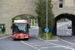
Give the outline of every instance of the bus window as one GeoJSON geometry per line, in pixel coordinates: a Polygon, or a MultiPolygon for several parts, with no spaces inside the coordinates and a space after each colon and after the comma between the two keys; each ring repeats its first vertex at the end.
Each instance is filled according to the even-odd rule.
{"type": "Polygon", "coordinates": [[[29,29],[28,31],[28,24],[24,23],[17,23],[13,24],[13,33],[28,33],[29,29]]]}

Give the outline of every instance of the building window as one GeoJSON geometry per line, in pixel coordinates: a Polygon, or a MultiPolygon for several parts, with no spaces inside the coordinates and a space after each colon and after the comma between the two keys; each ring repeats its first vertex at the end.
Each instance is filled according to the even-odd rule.
{"type": "Polygon", "coordinates": [[[59,0],[59,8],[63,8],[63,0],[59,0]]]}

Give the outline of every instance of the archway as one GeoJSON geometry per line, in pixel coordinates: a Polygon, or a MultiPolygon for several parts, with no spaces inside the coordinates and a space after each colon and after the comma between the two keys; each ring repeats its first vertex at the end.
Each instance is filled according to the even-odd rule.
{"type": "Polygon", "coordinates": [[[31,27],[34,26],[32,27],[38,26],[37,21],[36,22],[37,18],[35,16],[28,14],[20,14],[22,15],[18,15],[13,18],[12,17],[12,22],[14,22],[14,20],[27,20],[31,27]]]}
{"type": "Polygon", "coordinates": [[[67,13],[65,13],[58,15],[55,19],[55,25],[53,29],[53,35],[56,36],[57,36],[57,21],[62,18],[66,18],[72,21],[72,35],[75,36],[75,22],[74,18],[75,20],[75,15],[67,13]]]}
{"type": "MultiPolygon", "coordinates": [[[[32,15],[28,14],[21,14],[23,15],[14,16],[16,17],[12,18],[12,22],[13,24],[14,20],[27,20],[29,25],[30,25],[29,31],[30,33],[29,32],[29,37],[33,37],[39,34],[38,33],[38,32],[36,34],[32,32],[38,31],[37,29],[31,29],[33,28],[37,28],[38,27],[38,23],[36,22],[38,22],[36,17],[32,15]]],[[[19,27],[19,29],[25,27],[23,26],[21,27],[19,27]]],[[[15,32],[13,30],[12,28],[12,32],[15,32]]],[[[24,30],[23,28],[22,30],[24,30]]]]}
{"type": "Polygon", "coordinates": [[[72,36],[72,21],[66,18],[62,18],[58,20],[56,24],[57,24],[57,29],[56,27],[57,31],[57,36],[72,36]]]}

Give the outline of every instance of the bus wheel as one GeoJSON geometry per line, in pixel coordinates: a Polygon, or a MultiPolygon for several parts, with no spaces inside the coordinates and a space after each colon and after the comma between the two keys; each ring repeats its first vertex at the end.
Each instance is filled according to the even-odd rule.
{"type": "Polygon", "coordinates": [[[16,39],[13,39],[14,42],[16,39]]]}

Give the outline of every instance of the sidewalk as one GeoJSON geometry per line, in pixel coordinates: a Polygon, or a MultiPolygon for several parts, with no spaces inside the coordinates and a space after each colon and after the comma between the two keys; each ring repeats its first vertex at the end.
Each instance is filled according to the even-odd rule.
{"type": "Polygon", "coordinates": [[[50,40],[46,40],[42,39],[39,35],[35,37],[37,38],[37,39],[50,42],[50,41],[57,42],[58,42],[58,36],[53,36],[50,40]]]}
{"type": "Polygon", "coordinates": [[[13,36],[11,35],[0,34],[0,39],[4,39],[8,37],[13,36]]]}

